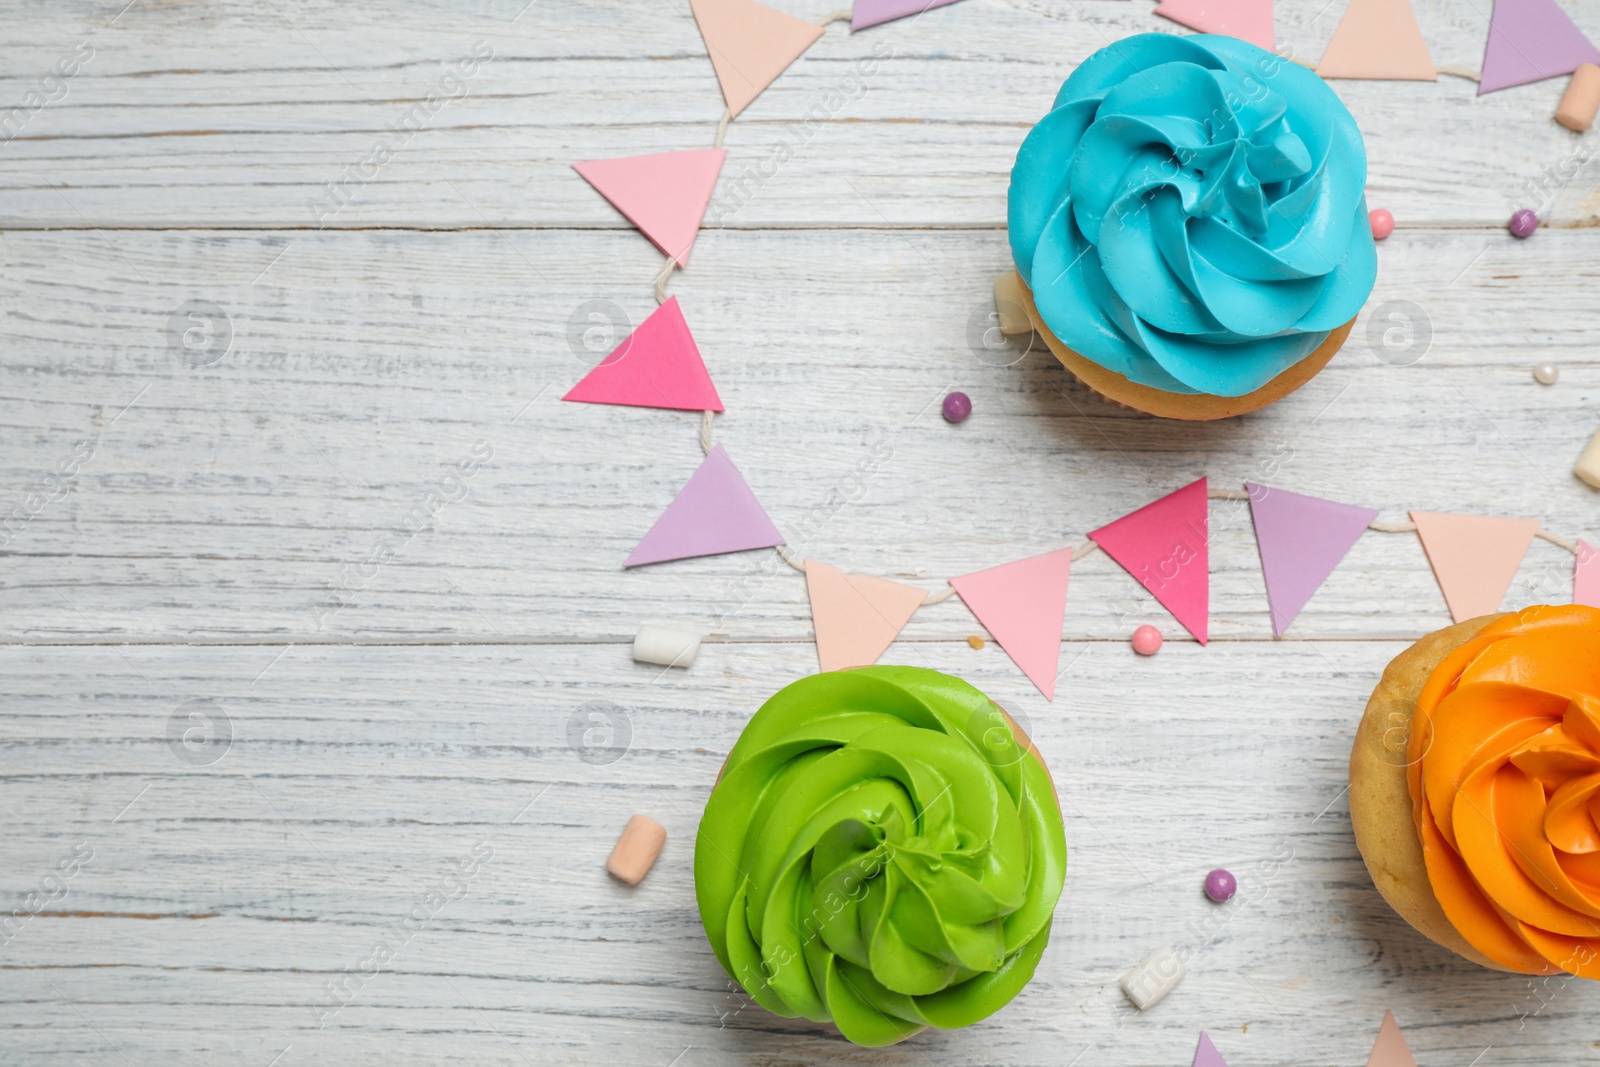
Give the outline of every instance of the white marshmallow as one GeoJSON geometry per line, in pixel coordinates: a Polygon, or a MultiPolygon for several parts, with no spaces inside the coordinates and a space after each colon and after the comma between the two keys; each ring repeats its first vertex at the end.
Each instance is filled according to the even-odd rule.
{"type": "Polygon", "coordinates": [[[698,633],[665,624],[646,622],[641,625],[632,645],[632,658],[638,662],[670,667],[687,668],[694,660],[699,650],[701,637],[698,633]]]}
{"type": "Polygon", "coordinates": [[[1600,431],[1597,431],[1575,465],[1574,472],[1576,476],[1592,487],[1600,489],[1600,431]]]}
{"type": "Polygon", "coordinates": [[[1155,950],[1142,962],[1123,976],[1120,983],[1122,990],[1135,1007],[1142,1011],[1156,1004],[1175,988],[1186,972],[1182,960],[1171,947],[1164,946],[1155,950]]]}

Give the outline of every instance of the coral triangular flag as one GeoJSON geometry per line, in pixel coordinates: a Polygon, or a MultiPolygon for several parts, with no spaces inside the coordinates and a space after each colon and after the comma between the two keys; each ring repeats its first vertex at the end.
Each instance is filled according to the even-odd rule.
{"type": "Polygon", "coordinates": [[[1411,511],[1411,517],[1455,623],[1500,611],[1500,604],[1540,524],[1538,519],[1519,519],[1411,511]]]}
{"type": "Polygon", "coordinates": [[[1417,1067],[1416,1062],[1410,1051],[1392,1011],[1386,1010],[1379,1032],[1367,1063],[1367,1067],[1417,1067]]]}
{"type": "Polygon", "coordinates": [[[1315,70],[1322,78],[1437,81],[1437,74],[1409,0],[1352,0],[1315,70]]]}
{"type": "Polygon", "coordinates": [[[606,198],[664,253],[672,257],[681,268],[685,266],[726,156],[725,148],[681,151],[576,163],[572,168],[606,198]]]}
{"type": "Polygon", "coordinates": [[[1204,645],[1208,638],[1209,581],[1207,491],[1205,477],[1087,535],[1140,582],[1204,645]]]}
{"type": "Polygon", "coordinates": [[[1201,1031],[1191,1067],[1227,1067],[1226,1062],[1218,1051],[1205,1031],[1201,1031]]]}
{"type": "Polygon", "coordinates": [[[809,558],[805,566],[807,589],[812,611],[820,668],[825,671],[872,665],[883,654],[925,599],[924,590],[881,578],[846,574],[837,568],[809,558]]]}
{"type": "Polygon", "coordinates": [[[785,542],[722,446],[718,443],[625,561],[625,567],[769,547],[785,542]]]}
{"type": "Polygon", "coordinates": [[[562,398],[567,401],[699,411],[723,411],[723,407],[675,297],[669,298],[562,398]]]}
{"type": "Polygon", "coordinates": [[[956,0],[854,0],[851,24],[851,32],[911,15],[918,15],[927,10],[956,2],[956,0]]]}
{"type": "Polygon", "coordinates": [[[1577,544],[1575,555],[1573,603],[1600,608],[1600,552],[1586,542],[1579,540],[1577,544]]]}
{"type": "Polygon", "coordinates": [[[1246,482],[1260,556],[1274,635],[1281,635],[1377,515],[1377,511],[1246,482]]]}
{"type": "Polygon", "coordinates": [[[1582,63],[1600,64],[1600,52],[1553,0],[1494,0],[1478,93],[1483,93],[1572,73],[1582,63]]]}
{"type": "Polygon", "coordinates": [[[736,116],[823,34],[823,27],[748,0],[690,0],[690,5],[708,51],[731,116],[736,116]]]}
{"type": "Polygon", "coordinates": [[[949,579],[961,599],[1047,699],[1053,700],[1064,618],[1072,549],[1065,548],[949,579]]]}
{"type": "Polygon", "coordinates": [[[1153,13],[1200,32],[1230,35],[1247,41],[1269,51],[1275,50],[1273,0],[1162,0],[1153,13]]]}

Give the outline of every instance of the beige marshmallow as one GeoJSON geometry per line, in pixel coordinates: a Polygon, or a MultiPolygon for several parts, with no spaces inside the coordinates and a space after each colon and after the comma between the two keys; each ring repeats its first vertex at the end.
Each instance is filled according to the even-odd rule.
{"type": "Polygon", "coordinates": [[[1020,276],[1014,271],[1008,271],[996,278],[994,285],[994,298],[999,329],[1005,336],[1014,336],[1031,332],[1033,327],[1027,313],[1020,276]]]}
{"type": "Polygon", "coordinates": [[[1556,120],[1565,127],[1580,133],[1589,131],[1600,108],[1600,66],[1590,63],[1584,63],[1575,70],[1555,113],[1556,120]]]}
{"type": "Polygon", "coordinates": [[[664,827],[649,817],[641,814],[635,814],[629,820],[606,862],[606,869],[613,876],[631,885],[637,885],[650,870],[663,848],[667,834],[664,827]]]}
{"type": "Polygon", "coordinates": [[[1592,487],[1600,489],[1600,431],[1597,431],[1575,465],[1574,472],[1577,477],[1592,487]]]}

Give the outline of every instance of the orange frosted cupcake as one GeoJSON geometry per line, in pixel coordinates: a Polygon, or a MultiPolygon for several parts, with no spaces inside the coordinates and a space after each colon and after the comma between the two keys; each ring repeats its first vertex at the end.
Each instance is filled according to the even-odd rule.
{"type": "Polygon", "coordinates": [[[1516,613],[1472,619],[1424,637],[1390,664],[1370,700],[1351,752],[1350,811],[1358,845],[1379,891],[1401,916],[1437,943],[1487,967],[1527,974],[1568,973],[1600,979],[1600,608],[1536,606],[1516,613]]]}

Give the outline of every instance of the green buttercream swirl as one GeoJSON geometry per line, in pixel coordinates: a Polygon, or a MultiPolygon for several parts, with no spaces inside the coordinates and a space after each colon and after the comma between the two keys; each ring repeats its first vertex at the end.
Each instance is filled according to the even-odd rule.
{"type": "Polygon", "coordinates": [[[885,666],[813,675],[782,689],[755,713],[733,749],[701,821],[695,852],[696,896],[708,938],[724,968],[759,1004],[778,1015],[833,1022],[847,1039],[867,1047],[892,1044],[931,1026],[954,1029],[981,1020],[1007,1004],[1031,978],[1046,944],[1065,873],[1066,851],[1061,816],[1049,776],[1041,763],[1018,744],[997,705],[960,679],[921,668],[885,666]]]}

